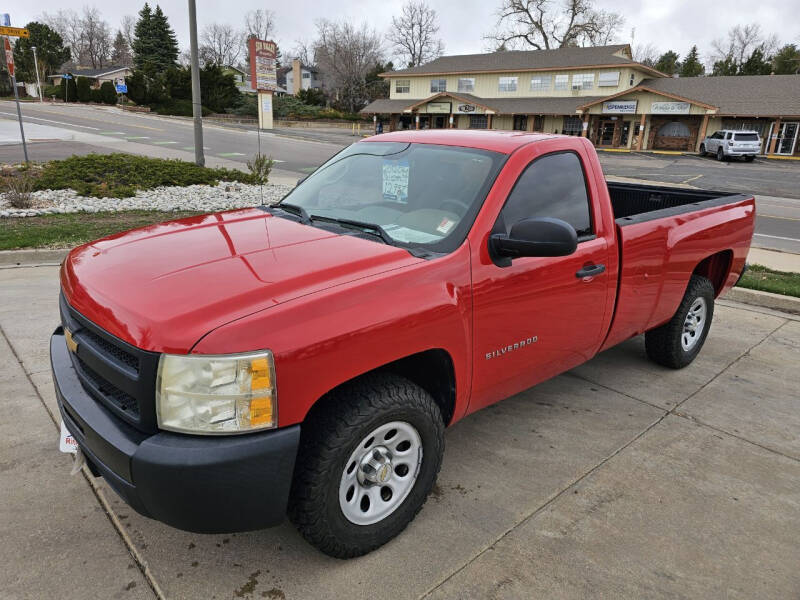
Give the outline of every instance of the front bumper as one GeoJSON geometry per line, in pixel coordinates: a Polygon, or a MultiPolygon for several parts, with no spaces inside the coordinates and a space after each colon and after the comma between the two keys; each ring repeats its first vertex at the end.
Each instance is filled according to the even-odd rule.
{"type": "Polygon", "coordinates": [[[202,533],[222,533],[260,529],[281,523],[285,514],[300,435],[299,425],[262,433],[228,436],[196,436],[162,432],[152,435],[141,432],[121,420],[95,401],[83,388],[72,364],[61,327],[51,336],[50,353],[55,391],[61,416],[67,428],[77,441],[95,475],[100,475],[137,512],[180,529],[202,533]]]}

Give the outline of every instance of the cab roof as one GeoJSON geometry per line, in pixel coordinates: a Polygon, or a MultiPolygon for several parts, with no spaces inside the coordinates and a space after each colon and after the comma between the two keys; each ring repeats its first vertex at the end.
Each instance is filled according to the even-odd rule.
{"type": "Polygon", "coordinates": [[[485,150],[508,154],[529,143],[557,137],[551,134],[532,133],[517,131],[478,130],[470,129],[430,129],[428,130],[405,130],[372,136],[361,141],[366,142],[397,142],[433,144],[465,147],[485,150]]]}

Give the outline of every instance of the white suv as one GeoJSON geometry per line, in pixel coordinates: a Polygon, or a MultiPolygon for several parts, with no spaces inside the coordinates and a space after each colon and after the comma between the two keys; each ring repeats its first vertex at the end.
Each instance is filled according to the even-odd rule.
{"type": "Polygon", "coordinates": [[[752,161],[759,152],[761,147],[761,140],[758,133],[754,131],[728,130],[720,130],[705,138],[699,149],[699,153],[702,157],[708,154],[714,154],[719,161],[738,156],[743,157],[748,162],[752,161]]]}

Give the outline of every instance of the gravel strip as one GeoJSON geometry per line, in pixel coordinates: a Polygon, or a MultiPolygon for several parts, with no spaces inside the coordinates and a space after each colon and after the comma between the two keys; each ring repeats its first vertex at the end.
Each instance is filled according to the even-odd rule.
{"type": "Polygon", "coordinates": [[[140,209],[165,211],[182,210],[205,211],[217,211],[275,203],[291,190],[293,186],[277,184],[267,184],[263,186],[263,196],[261,186],[232,182],[220,182],[217,186],[201,185],[160,187],[149,190],[139,190],[133,198],[98,198],[78,196],[74,190],[45,190],[32,193],[31,198],[35,208],[21,209],[10,208],[4,194],[0,194],[0,218],[24,217],[51,214],[85,212],[89,213],[102,212],[115,212],[140,209]]]}

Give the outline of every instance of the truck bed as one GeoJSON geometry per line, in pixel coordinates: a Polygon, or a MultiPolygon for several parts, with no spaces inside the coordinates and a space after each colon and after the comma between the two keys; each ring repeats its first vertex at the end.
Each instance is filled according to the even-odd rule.
{"type": "Polygon", "coordinates": [[[742,200],[744,196],[726,192],[662,186],[608,182],[608,188],[614,215],[617,225],[622,226],[722,205],[742,200]]]}

